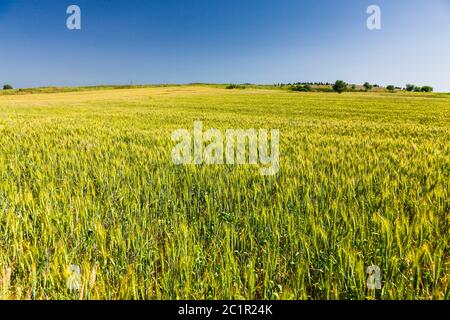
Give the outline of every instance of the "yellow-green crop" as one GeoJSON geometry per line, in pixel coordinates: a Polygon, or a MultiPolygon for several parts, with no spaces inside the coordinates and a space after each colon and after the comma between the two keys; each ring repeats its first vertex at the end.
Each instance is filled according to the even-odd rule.
{"type": "Polygon", "coordinates": [[[175,87],[0,95],[0,298],[10,299],[365,299],[373,294],[366,287],[367,266],[380,266],[382,284],[381,299],[449,299],[450,139],[450,96],[437,94],[373,93],[296,93],[279,90],[254,89],[236,90],[197,86],[175,87]],[[197,119],[207,128],[275,128],[280,130],[280,170],[276,176],[262,176],[255,166],[175,166],[171,159],[172,131],[182,128],[191,129],[197,119]],[[74,265],[81,270],[79,291],[72,289],[66,284],[74,265]]]}

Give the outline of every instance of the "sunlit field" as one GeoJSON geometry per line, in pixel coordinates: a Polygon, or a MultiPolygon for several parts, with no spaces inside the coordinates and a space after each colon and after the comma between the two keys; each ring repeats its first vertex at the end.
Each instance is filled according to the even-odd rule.
{"type": "Polygon", "coordinates": [[[48,93],[0,94],[0,299],[432,299],[450,299],[450,267],[450,95],[411,93],[305,93],[253,88],[230,90],[208,86],[180,86],[121,89],[106,88],[48,93]],[[280,129],[280,169],[276,176],[262,176],[257,165],[176,166],[172,160],[172,131],[182,128],[190,130],[198,119],[206,128],[280,129]],[[367,289],[367,268],[372,265],[380,266],[382,290],[375,293],[367,289]],[[81,286],[75,291],[66,283],[74,265],[81,269],[81,286]]]}

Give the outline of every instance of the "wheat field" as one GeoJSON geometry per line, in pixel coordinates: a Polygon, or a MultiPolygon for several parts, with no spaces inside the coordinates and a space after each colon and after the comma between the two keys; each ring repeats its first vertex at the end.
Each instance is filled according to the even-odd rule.
{"type": "Polygon", "coordinates": [[[199,85],[185,86],[87,90],[0,95],[0,299],[389,299],[450,299],[450,266],[450,95],[409,93],[303,93],[253,88],[234,90],[199,85]],[[182,128],[190,129],[199,119],[209,128],[275,128],[280,130],[280,170],[276,176],[262,176],[253,165],[177,166],[171,161],[172,131],[182,128]],[[376,294],[367,289],[367,268],[372,265],[380,266],[382,290],[376,294]],[[73,266],[78,266],[80,286],[75,289],[68,286],[68,278],[73,276],[73,266]]]}

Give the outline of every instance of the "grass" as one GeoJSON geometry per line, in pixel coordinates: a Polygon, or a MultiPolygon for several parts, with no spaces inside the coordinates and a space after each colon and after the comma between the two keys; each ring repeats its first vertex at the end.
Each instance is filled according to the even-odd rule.
{"type": "Polygon", "coordinates": [[[116,89],[100,88],[67,92],[0,95],[0,298],[7,299],[365,299],[374,297],[366,288],[366,267],[375,264],[381,268],[382,286],[380,299],[449,299],[450,143],[450,96],[434,94],[344,93],[299,93],[266,89],[227,90],[210,86],[180,86],[116,89]],[[178,128],[191,129],[197,119],[209,128],[275,128],[281,131],[281,162],[279,175],[264,177],[254,166],[174,166],[171,160],[171,133],[178,128]],[[71,292],[66,285],[72,264],[81,267],[81,288],[71,292]]]}

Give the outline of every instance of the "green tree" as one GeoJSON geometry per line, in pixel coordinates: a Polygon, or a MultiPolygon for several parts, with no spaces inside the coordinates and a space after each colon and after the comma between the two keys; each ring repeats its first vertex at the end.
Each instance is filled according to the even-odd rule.
{"type": "Polygon", "coordinates": [[[365,82],[364,85],[363,85],[366,90],[367,91],[371,90],[373,87],[369,82],[365,82]]]}
{"type": "Polygon", "coordinates": [[[416,86],[412,84],[407,84],[406,86],[406,90],[410,92],[415,91],[416,86]]]}
{"type": "Polygon", "coordinates": [[[3,90],[12,90],[13,88],[13,86],[8,84],[6,84],[3,86],[3,90]]]}
{"type": "Polygon", "coordinates": [[[396,91],[395,90],[395,86],[393,85],[389,85],[385,88],[388,88],[386,89],[392,92],[396,91]]]}
{"type": "Polygon", "coordinates": [[[433,87],[429,86],[423,86],[421,89],[422,92],[425,92],[430,93],[428,92],[433,92],[433,87]]]}
{"type": "Polygon", "coordinates": [[[333,90],[339,93],[340,95],[343,91],[344,93],[347,89],[347,83],[341,80],[337,80],[333,86],[333,90]]]}

